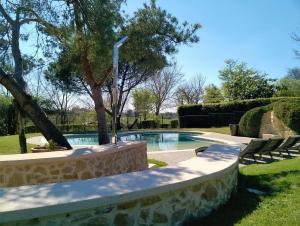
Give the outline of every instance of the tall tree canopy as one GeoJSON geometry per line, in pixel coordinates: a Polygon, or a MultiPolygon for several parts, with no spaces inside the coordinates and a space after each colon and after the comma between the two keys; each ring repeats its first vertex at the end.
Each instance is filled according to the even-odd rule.
{"type": "Polygon", "coordinates": [[[272,97],[275,91],[274,79],[267,78],[267,74],[263,73],[251,68],[248,68],[245,62],[239,63],[238,61],[230,59],[225,61],[225,67],[219,73],[219,77],[222,81],[225,97],[230,100],[243,99],[252,99],[257,98],[272,97]]]}
{"type": "MultiPolygon", "coordinates": [[[[122,112],[126,101],[130,91],[139,84],[144,81],[168,63],[167,56],[176,53],[178,44],[187,44],[197,42],[198,38],[195,34],[200,27],[200,24],[190,25],[185,22],[180,24],[176,18],[157,6],[155,1],[151,1],[150,4],[144,4],[143,8],[137,10],[132,18],[121,15],[120,8],[123,1],[117,0],[92,0],[84,1],[76,0],[69,3],[66,23],[62,26],[47,25],[45,31],[52,35],[59,42],[61,50],[58,63],[63,63],[62,66],[66,66],[73,73],[67,73],[62,76],[69,76],[78,75],[83,77],[85,82],[88,86],[89,92],[95,104],[95,109],[97,114],[99,137],[99,143],[103,144],[108,142],[105,114],[106,110],[103,103],[103,91],[107,91],[111,93],[112,51],[112,46],[117,40],[125,35],[129,35],[129,41],[122,47],[120,61],[120,67],[119,100],[117,112],[122,112]]],[[[41,24],[46,24],[46,22],[41,20],[41,24]]]]}
{"type": "Polygon", "coordinates": [[[213,84],[211,84],[206,87],[205,88],[204,92],[203,101],[205,103],[218,103],[224,101],[224,98],[221,91],[218,87],[213,84]]]}

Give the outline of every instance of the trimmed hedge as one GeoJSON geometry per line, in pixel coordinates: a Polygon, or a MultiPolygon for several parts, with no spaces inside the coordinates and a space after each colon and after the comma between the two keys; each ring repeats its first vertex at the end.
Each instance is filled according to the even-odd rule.
{"type": "MultiPolygon", "coordinates": [[[[81,125],[83,124],[71,124],[69,125],[56,125],[57,128],[63,133],[67,133],[72,132],[76,133],[85,132],[93,132],[97,131],[97,124],[81,125]]],[[[38,128],[35,126],[27,126],[25,129],[26,133],[33,133],[40,132],[38,128]]]]}
{"type": "Polygon", "coordinates": [[[281,100],[269,105],[252,109],[246,112],[239,122],[239,135],[243,136],[252,137],[259,137],[259,132],[261,125],[261,121],[263,114],[269,111],[273,110],[275,115],[289,128],[300,135],[300,99],[297,99],[287,100],[281,100]]]}
{"type": "Polygon", "coordinates": [[[265,106],[280,100],[300,100],[300,98],[294,97],[280,97],[276,98],[261,98],[249,100],[244,100],[227,102],[211,104],[205,104],[185,105],[179,106],[178,109],[179,123],[182,128],[210,127],[217,126],[227,126],[230,124],[238,124],[245,112],[256,107],[265,106]]]}
{"type": "Polygon", "coordinates": [[[154,120],[145,120],[141,122],[140,127],[143,129],[157,128],[157,122],[154,120]]]}
{"type": "Polygon", "coordinates": [[[296,100],[298,101],[283,101],[275,103],[274,103],[273,107],[274,113],[284,124],[295,132],[299,134],[300,134],[300,100],[296,100]]]}
{"type": "Polygon", "coordinates": [[[178,120],[171,120],[170,125],[171,123],[171,128],[178,128],[179,122],[178,124],[178,120]]]}
{"type": "Polygon", "coordinates": [[[269,105],[252,109],[246,112],[242,117],[239,123],[239,134],[240,136],[251,137],[258,137],[259,135],[261,121],[263,114],[271,110],[272,110],[273,104],[269,104],[269,105]]]}

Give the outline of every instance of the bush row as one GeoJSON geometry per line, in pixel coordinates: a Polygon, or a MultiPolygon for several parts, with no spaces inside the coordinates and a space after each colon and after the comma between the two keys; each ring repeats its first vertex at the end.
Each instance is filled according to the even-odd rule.
{"type": "Polygon", "coordinates": [[[300,98],[294,97],[280,97],[276,98],[262,98],[247,100],[233,101],[220,103],[208,104],[183,105],[178,107],[178,115],[180,116],[193,115],[207,115],[211,113],[226,113],[241,112],[245,112],[253,108],[267,105],[271,103],[275,102],[279,100],[300,100],[300,98]]]}
{"type": "MultiPolygon", "coordinates": [[[[67,125],[56,125],[56,126],[61,132],[66,133],[75,132],[73,133],[88,132],[93,132],[97,131],[97,124],[90,124],[86,125],[82,124],[71,124],[67,125]]],[[[156,121],[152,120],[145,120],[147,121],[142,121],[142,122],[139,126],[139,127],[144,129],[149,128],[177,128],[178,126],[178,120],[173,120],[172,119],[171,124],[157,124],[156,121]]],[[[40,132],[36,126],[32,125],[33,126],[27,126],[25,129],[26,133],[31,133],[40,132]]],[[[110,128],[110,125],[107,126],[110,128]]]]}
{"type": "MultiPolygon", "coordinates": [[[[84,125],[80,124],[72,124],[68,125],[56,125],[56,126],[60,131],[64,133],[71,132],[77,133],[82,132],[92,132],[97,131],[97,125],[95,124],[84,125]]],[[[27,126],[25,129],[26,133],[31,133],[40,132],[38,128],[37,127],[33,125],[34,126],[27,126]]]]}
{"type": "Polygon", "coordinates": [[[226,102],[223,103],[209,104],[183,105],[178,107],[179,123],[182,128],[212,127],[217,126],[227,126],[230,124],[234,124],[238,123],[245,112],[256,107],[265,106],[278,101],[289,100],[289,101],[296,100],[300,100],[300,98],[292,97],[280,97],[278,98],[261,98],[250,100],[246,100],[226,102]]]}

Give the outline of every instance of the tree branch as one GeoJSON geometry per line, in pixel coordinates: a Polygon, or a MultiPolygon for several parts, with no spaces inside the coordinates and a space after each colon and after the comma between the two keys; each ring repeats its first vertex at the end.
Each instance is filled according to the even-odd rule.
{"type": "Polygon", "coordinates": [[[8,22],[9,24],[13,25],[15,22],[9,15],[5,10],[1,3],[0,4],[0,11],[3,16],[8,22]]]}

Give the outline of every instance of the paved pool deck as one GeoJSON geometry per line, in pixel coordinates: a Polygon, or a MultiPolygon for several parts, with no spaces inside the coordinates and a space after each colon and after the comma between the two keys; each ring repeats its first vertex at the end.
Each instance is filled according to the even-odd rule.
{"type": "MultiPolygon", "coordinates": [[[[174,150],[166,151],[148,152],[148,158],[150,159],[154,159],[165,162],[169,165],[176,165],[180,162],[185,161],[191,158],[195,157],[195,153],[194,149],[188,149],[184,150],[174,150]]],[[[188,132],[195,133],[199,133],[198,137],[216,141],[236,146],[236,145],[239,146],[244,143],[249,143],[252,138],[246,137],[240,137],[217,133],[212,132],[192,131],[185,131],[188,132]]],[[[36,136],[38,137],[34,137],[27,139],[27,142],[32,144],[39,145],[43,145],[48,142],[46,140],[43,136],[36,136]]],[[[182,131],[177,131],[180,132],[185,132],[184,130],[182,131]]]]}
{"type": "MultiPolygon", "coordinates": [[[[149,160],[150,159],[154,159],[165,162],[169,165],[177,165],[180,161],[185,161],[196,156],[195,154],[195,150],[193,149],[188,149],[184,150],[164,151],[151,152],[147,152],[149,160]]],[[[192,131],[188,131],[191,132],[196,132],[201,133],[199,137],[216,141],[236,146],[239,146],[244,143],[248,143],[250,142],[252,138],[246,137],[240,137],[217,133],[210,132],[192,131]]]]}

